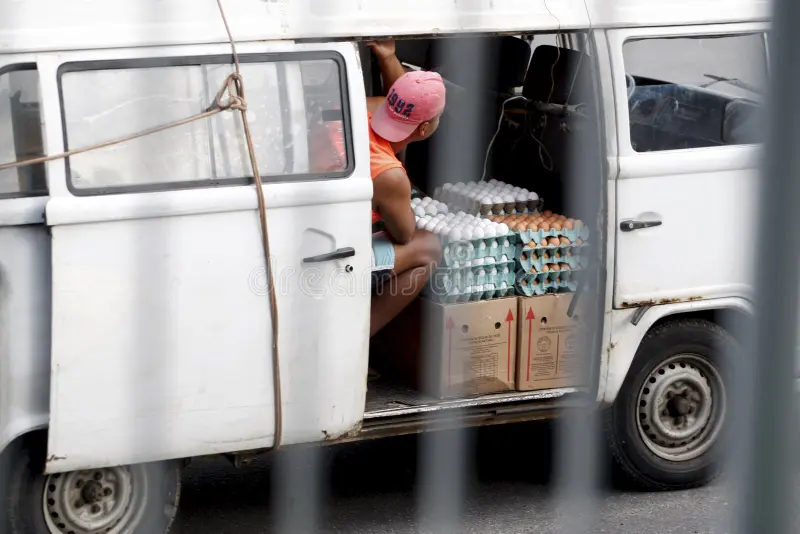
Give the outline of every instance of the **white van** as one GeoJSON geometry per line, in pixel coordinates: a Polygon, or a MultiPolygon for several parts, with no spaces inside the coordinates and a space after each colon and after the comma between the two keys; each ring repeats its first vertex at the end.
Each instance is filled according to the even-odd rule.
{"type": "MultiPolygon", "coordinates": [[[[225,6],[241,60],[250,120],[264,184],[278,308],[283,446],[313,442],[340,442],[430,430],[446,423],[467,426],[547,418],[586,402],[603,410],[610,449],[619,467],[636,482],[653,490],[705,484],[720,471],[716,454],[731,393],[728,366],[737,344],[727,324],[749,313],[751,289],[747,255],[754,233],[761,93],[767,64],[768,2],[759,0],[650,1],[436,0],[304,0],[225,0],[225,6]],[[550,123],[500,120],[500,132],[519,130],[517,150],[499,141],[492,161],[542,197],[584,219],[592,229],[592,256],[580,297],[598,319],[584,323],[591,380],[587,386],[437,400],[402,386],[368,383],[370,279],[356,276],[369,268],[371,194],[366,97],[382,91],[364,39],[396,38],[399,58],[410,68],[438,69],[448,82],[448,109],[431,144],[409,147],[404,159],[412,178],[427,191],[447,181],[478,179],[507,96],[559,105],[580,104],[582,119],[554,115],[550,123]],[[347,159],[331,171],[315,169],[313,131],[333,121],[347,159]],[[485,76],[469,75],[480,50],[487,50],[485,76]],[[465,150],[453,140],[471,130],[477,150],[465,150]],[[348,248],[355,250],[316,264],[302,260],[348,248]],[[434,147],[447,157],[434,163],[434,147]],[[485,114],[468,106],[481,101],[485,114]]],[[[270,316],[256,200],[238,114],[228,113],[101,150],[0,173],[0,444],[7,467],[5,493],[14,533],[161,532],[176,511],[180,466],[190,457],[226,453],[241,461],[276,444],[270,316]]],[[[168,2],[24,0],[0,7],[0,164],[101,143],[207,110],[232,65],[231,49],[214,1],[168,2]]]]}

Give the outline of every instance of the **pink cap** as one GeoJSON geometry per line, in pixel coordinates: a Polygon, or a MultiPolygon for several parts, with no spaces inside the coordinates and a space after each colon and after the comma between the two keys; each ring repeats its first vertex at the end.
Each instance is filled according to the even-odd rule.
{"type": "Polygon", "coordinates": [[[393,84],[386,99],[372,116],[371,125],[373,131],[381,137],[391,142],[398,142],[407,139],[421,123],[431,120],[441,114],[445,106],[445,85],[439,73],[424,71],[413,71],[405,74],[393,84]]]}

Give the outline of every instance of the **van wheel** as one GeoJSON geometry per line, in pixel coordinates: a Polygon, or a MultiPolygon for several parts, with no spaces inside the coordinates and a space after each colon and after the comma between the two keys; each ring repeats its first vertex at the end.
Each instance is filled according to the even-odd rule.
{"type": "Polygon", "coordinates": [[[166,462],[94,469],[48,475],[44,475],[29,449],[20,447],[15,456],[9,475],[7,506],[11,534],[110,534],[167,533],[177,511],[180,491],[180,463],[166,462]]]}
{"type": "Polygon", "coordinates": [[[720,474],[723,462],[720,456],[720,445],[726,441],[721,437],[727,430],[728,388],[732,360],[738,359],[739,345],[726,330],[708,321],[693,319],[682,319],[666,323],[651,330],[642,341],[619,394],[612,407],[605,412],[605,433],[612,457],[625,478],[642,489],[661,490],[683,489],[705,485],[720,474]]]}

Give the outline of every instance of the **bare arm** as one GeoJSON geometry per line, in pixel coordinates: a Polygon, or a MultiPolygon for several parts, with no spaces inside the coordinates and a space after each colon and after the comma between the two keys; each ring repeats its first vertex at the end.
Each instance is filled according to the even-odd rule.
{"type": "Polygon", "coordinates": [[[395,42],[390,40],[390,41],[371,42],[367,43],[373,51],[378,59],[384,86],[387,90],[401,77],[405,74],[405,70],[395,54],[395,42]]]}
{"type": "Polygon", "coordinates": [[[386,229],[393,240],[399,244],[407,244],[413,236],[416,229],[415,217],[410,205],[411,183],[403,169],[395,168],[382,173],[374,179],[373,208],[380,214],[386,225],[386,229]]]}

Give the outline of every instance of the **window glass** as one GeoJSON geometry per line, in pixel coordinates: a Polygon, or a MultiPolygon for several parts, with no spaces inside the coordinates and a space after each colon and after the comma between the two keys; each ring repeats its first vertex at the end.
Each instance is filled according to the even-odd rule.
{"type": "Polygon", "coordinates": [[[632,147],[638,152],[670,150],[759,143],[763,136],[763,102],[766,83],[766,53],[763,33],[724,36],[671,38],[652,38],[628,41],[623,47],[628,95],[632,147]]]}
{"type": "MultiPolygon", "coordinates": [[[[11,67],[0,75],[0,164],[43,156],[43,151],[39,97],[39,84],[38,73],[34,66],[17,68],[11,67]]],[[[0,198],[46,195],[47,191],[44,163],[0,171],[0,198]]]]}
{"type": "MultiPolygon", "coordinates": [[[[348,167],[342,111],[342,97],[338,63],[330,59],[301,61],[241,62],[248,118],[260,173],[265,180],[299,179],[343,176],[348,167]],[[320,82],[311,74],[320,71],[326,77],[320,82]]],[[[93,70],[72,70],[61,75],[66,131],[69,147],[81,147],[124,136],[195,115],[211,108],[226,78],[233,70],[232,64],[210,63],[197,65],[113,68],[93,70]]],[[[75,190],[105,190],[123,188],[146,190],[247,182],[252,173],[240,112],[231,110],[210,117],[109,147],[72,156],[69,162],[71,184],[75,190]]]]}

